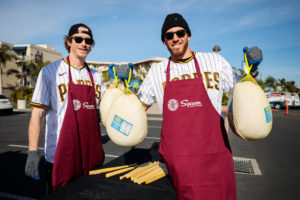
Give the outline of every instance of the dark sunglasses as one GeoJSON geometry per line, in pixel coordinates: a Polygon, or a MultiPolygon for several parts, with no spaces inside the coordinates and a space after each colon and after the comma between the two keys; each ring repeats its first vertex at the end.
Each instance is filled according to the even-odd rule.
{"type": "Polygon", "coordinates": [[[166,32],[165,35],[166,39],[170,40],[173,39],[175,33],[179,38],[180,38],[184,37],[186,33],[186,31],[187,30],[183,29],[175,32],[166,32]]]}
{"type": "Polygon", "coordinates": [[[94,42],[95,41],[91,38],[84,38],[76,36],[71,37],[74,39],[76,43],[80,43],[84,40],[87,45],[92,45],[94,42]]]}

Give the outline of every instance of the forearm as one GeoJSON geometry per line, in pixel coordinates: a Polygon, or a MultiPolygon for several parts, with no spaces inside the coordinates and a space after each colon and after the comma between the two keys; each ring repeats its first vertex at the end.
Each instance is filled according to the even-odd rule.
{"type": "Polygon", "coordinates": [[[28,130],[29,146],[29,150],[38,150],[39,141],[42,125],[43,122],[45,109],[41,108],[34,107],[32,111],[31,117],[28,130]]]}

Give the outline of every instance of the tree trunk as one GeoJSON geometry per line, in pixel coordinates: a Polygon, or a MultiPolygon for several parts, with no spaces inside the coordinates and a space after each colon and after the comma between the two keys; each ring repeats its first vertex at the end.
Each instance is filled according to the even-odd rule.
{"type": "Polygon", "coordinates": [[[24,100],[24,75],[22,72],[21,79],[21,95],[20,99],[23,100],[24,100]]]}
{"type": "Polygon", "coordinates": [[[3,86],[2,81],[2,64],[0,64],[0,94],[3,94],[2,87],[3,86]]]}

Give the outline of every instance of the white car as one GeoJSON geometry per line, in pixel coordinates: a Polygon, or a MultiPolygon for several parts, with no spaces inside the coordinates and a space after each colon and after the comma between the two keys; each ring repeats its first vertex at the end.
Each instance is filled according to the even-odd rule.
{"type": "Polygon", "coordinates": [[[0,113],[2,112],[7,113],[9,114],[13,112],[13,104],[7,97],[2,94],[0,94],[0,113]]]}

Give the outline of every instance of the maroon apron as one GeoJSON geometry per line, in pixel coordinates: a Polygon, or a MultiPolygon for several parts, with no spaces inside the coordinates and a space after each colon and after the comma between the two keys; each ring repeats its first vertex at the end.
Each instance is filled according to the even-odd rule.
{"type": "Polygon", "coordinates": [[[236,187],[234,171],[233,160],[229,143],[223,120],[213,106],[208,96],[202,80],[199,65],[193,54],[198,77],[194,79],[175,81],[170,82],[170,59],[167,67],[166,84],[164,92],[163,113],[163,120],[160,147],[159,152],[164,161],[165,161],[179,200],[185,199],[218,200],[236,200],[236,187]]]}
{"type": "Polygon", "coordinates": [[[57,190],[66,184],[72,179],[88,173],[88,171],[103,163],[104,159],[104,153],[102,145],[100,127],[98,121],[96,109],[94,82],[92,74],[87,66],[88,71],[92,86],[86,85],[74,84],[72,80],[69,57],[66,58],[69,66],[69,80],[68,99],[68,103],[59,137],[53,164],[52,180],[53,190],[57,190]]]}

